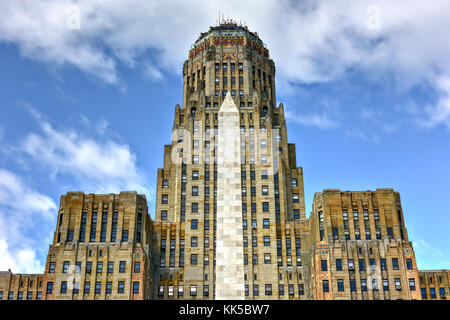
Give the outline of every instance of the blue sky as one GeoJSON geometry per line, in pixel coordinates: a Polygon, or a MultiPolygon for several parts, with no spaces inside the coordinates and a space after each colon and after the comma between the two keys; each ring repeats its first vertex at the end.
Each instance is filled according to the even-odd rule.
{"type": "Polygon", "coordinates": [[[276,64],[277,101],[285,104],[289,141],[296,144],[297,162],[304,170],[307,215],[310,211],[314,193],[327,188],[346,190],[371,190],[388,186],[400,192],[410,240],[414,243],[419,269],[450,268],[449,198],[450,180],[450,44],[442,39],[450,23],[445,13],[450,11],[448,1],[434,1],[432,6],[423,1],[344,1],[287,1],[247,2],[231,1],[220,5],[213,1],[192,3],[152,1],[5,1],[0,4],[0,172],[0,270],[11,268],[14,272],[42,272],[49,244],[52,240],[60,194],[73,190],[96,193],[135,190],[146,194],[152,215],[155,207],[154,192],[157,170],[163,164],[163,146],[170,142],[174,107],[182,102],[181,68],[192,43],[216,21],[219,11],[232,18],[245,20],[250,29],[258,31],[276,64]]]}

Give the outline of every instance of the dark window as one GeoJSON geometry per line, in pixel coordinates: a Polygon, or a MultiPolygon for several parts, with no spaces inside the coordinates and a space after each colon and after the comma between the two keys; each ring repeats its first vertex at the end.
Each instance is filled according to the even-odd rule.
{"type": "Polygon", "coordinates": [[[122,241],[128,241],[128,230],[122,230],[122,241]]]}
{"type": "Polygon", "coordinates": [[[340,259],[336,259],[336,269],[337,271],[341,271],[342,269],[342,260],[340,259]]]}
{"type": "Polygon", "coordinates": [[[60,293],[64,294],[67,293],[67,281],[62,281],[61,284],[60,293]]]}
{"type": "Polygon", "coordinates": [[[95,294],[100,294],[101,292],[101,282],[97,281],[95,284],[95,294]]]}
{"type": "Polygon", "coordinates": [[[86,263],[86,273],[91,273],[92,269],[92,263],[93,262],[89,261],[87,262],[86,263]]]}
{"type": "Polygon", "coordinates": [[[263,212],[268,212],[269,210],[269,202],[263,202],[262,204],[263,212]]]}
{"type": "Polygon", "coordinates": [[[363,259],[359,259],[359,267],[360,271],[365,271],[365,261],[363,259]]]}
{"type": "Polygon", "coordinates": [[[398,258],[392,258],[392,264],[393,270],[399,270],[398,258]]]}
{"type": "Polygon", "coordinates": [[[406,265],[408,270],[412,270],[413,268],[412,260],[410,259],[406,259],[406,265]]]}
{"type": "Polygon", "coordinates": [[[103,266],[103,262],[102,261],[98,261],[97,264],[97,268],[96,273],[102,273],[103,266]]]}
{"type": "Polygon", "coordinates": [[[380,259],[381,270],[387,270],[386,259],[380,259]]]}
{"type": "Polygon", "coordinates": [[[47,272],[51,273],[54,273],[55,271],[55,262],[50,262],[49,267],[49,271],[47,272]]]}
{"type": "Polygon", "coordinates": [[[321,271],[327,271],[327,260],[321,260],[321,271]]]}
{"type": "Polygon", "coordinates": [[[65,273],[69,272],[68,271],[70,262],[68,261],[64,261],[63,264],[63,268],[62,272],[65,273]]]}
{"type": "Polygon", "coordinates": [[[167,220],[167,210],[162,210],[161,213],[161,220],[167,220]]]}
{"type": "Polygon", "coordinates": [[[356,283],[354,279],[351,279],[350,282],[350,291],[356,291],[356,283]]]}
{"type": "Polygon", "coordinates": [[[134,266],[134,273],[140,273],[140,263],[139,261],[135,261],[134,266]]]}
{"type": "Polygon", "coordinates": [[[329,292],[329,284],[328,280],[324,280],[322,281],[323,283],[323,292],[329,292]]]}
{"type": "Polygon", "coordinates": [[[190,260],[191,265],[197,265],[197,254],[191,254],[191,262],[190,260]]]}
{"type": "Polygon", "coordinates": [[[198,220],[196,219],[192,219],[191,225],[191,229],[193,230],[197,230],[198,228],[198,220]]]}
{"type": "Polygon", "coordinates": [[[139,294],[139,282],[133,282],[133,294],[139,294]]]}
{"type": "Polygon", "coordinates": [[[91,221],[90,236],[90,242],[95,242],[96,238],[96,234],[97,218],[97,212],[93,212],[92,215],[91,221]]]}
{"type": "Polygon", "coordinates": [[[120,261],[119,266],[119,273],[125,273],[126,267],[126,261],[120,261]]]}
{"type": "Polygon", "coordinates": [[[300,213],[299,209],[294,209],[293,212],[294,219],[300,219],[300,213]]]}
{"type": "Polygon", "coordinates": [[[118,284],[118,293],[124,293],[124,281],[119,281],[118,284]]]}
{"type": "Polygon", "coordinates": [[[108,261],[108,268],[107,272],[109,273],[113,273],[114,266],[114,262],[112,261],[108,261]]]}
{"type": "Polygon", "coordinates": [[[111,294],[112,292],[112,282],[108,281],[106,284],[106,294],[111,294]]]}
{"type": "Polygon", "coordinates": [[[338,279],[337,281],[338,291],[344,291],[344,284],[343,279],[338,279]]]}
{"type": "Polygon", "coordinates": [[[113,217],[111,229],[111,242],[115,242],[116,241],[117,231],[118,213],[119,212],[114,212],[113,215],[113,217]]]}

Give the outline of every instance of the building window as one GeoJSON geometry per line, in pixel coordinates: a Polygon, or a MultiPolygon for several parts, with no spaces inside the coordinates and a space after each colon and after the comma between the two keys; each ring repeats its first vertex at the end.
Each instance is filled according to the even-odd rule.
{"type": "Polygon", "coordinates": [[[167,210],[162,210],[161,213],[161,220],[167,220],[167,210]]]}
{"type": "Polygon", "coordinates": [[[126,261],[120,261],[119,266],[119,273],[125,273],[126,267],[126,261]]]}
{"type": "Polygon", "coordinates": [[[192,186],[192,196],[198,196],[198,186],[192,186]]]}
{"type": "Polygon", "coordinates": [[[387,270],[386,259],[380,259],[381,270],[387,270]]]}
{"type": "Polygon", "coordinates": [[[266,264],[270,264],[271,262],[271,254],[269,253],[265,253],[264,256],[264,263],[266,264]]]}
{"type": "Polygon", "coordinates": [[[90,274],[92,271],[92,263],[93,262],[89,261],[87,262],[86,263],[86,273],[90,274]]]}
{"type": "Polygon", "coordinates": [[[115,242],[116,241],[117,229],[118,216],[118,212],[114,212],[113,215],[113,217],[111,229],[111,242],[115,242]]]}
{"type": "Polygon", "coordinates": [[[338,291],[344,291],[344,284],[343,279],[338,279],[337,281],[338,291]]]}
{"type": "Polygon", "coordinates": [[[102,261],[98,261],[97,264],[97,268],[96,273],[102,273],[103,266],[103,262],[102,261]]]}
{"type": "Polygon", "coordinates": [[[190,288],[190,296],[191,296],[195,297],[197,294],[197,286],[195,285],[191,285],[190,288]]]}
{"type": "Polygon", "coordinates": [[[397,290],[401,290],[402,289],[401,286],[401,282],[400,278],[395,278],[394,281],[395,285],[395,289],[397,290]]]}
{"type": "Polygon", "coordinates": [[[410,278],[409,281],[410,290],[413,291],[415,291],[415,280],[414,278],[410,278]]]}
{"type": "Polygon", "coordinates": [[[432,299],[436,299],[436,292],[435,288],[430,288],[430,295],[432,299]]]}
{"type": "Polygon", "coordinates": [[[108,261],[108,266],[107,273],[113,273],[114,266],[114,262],[112,261],[108,261]]]}
{"type": "Polygon", "coordinates": [[[139,282],[133,282],[133,294],[139,294],[139,282]]]}
{"type": "Polygon", "coordinates": [[[342,260],[340,259],[336,259],[336,271],[342,271],[342,260]]]}
{"type": "Polygon", "coordinates": [[[69,266],[70,262],[68,261],[64,261],[63,264],[63,268],[62,272],[64,273],[68,273],[69,266]]]}
{"type": "Polygon", "coordinates": [[[259,294],[259,286],[256,284],[254,284],[253,287],[253,296],[258,296],[259,294]]]}
{"type": "Polygon", "coordinates": [[[68,230],[68,231],[67,241],[69,242],[73,241],[74,231],[72,230],[68,230]]]}
{"type": "Polygon", "coordinates": [[[263,221],[263,229],[269,229],[270,227],[270,219],[268,219],[264,218],[263,221]]]}
{"type": "Polygon", "coordinates": [[[128,241],[128,230],[122,230],[122,241],[128,241]]]}
{"type": "Polygon", "coordinates": [[[140,263],[139,261],[135,261],[134,266],[134,273],[140,273],[140,263]]]}
{"type": "Polygon", "coordinates": [[[292,200],[294,203],[298,203],[299,201],[299,197],[298,193],[293,193],[292,196],[292,200]]]}
{"type": "Polygon", "coordinates": [[[329,292],[329,282],[328,280],[324,280],[322,281],[323,287],[323,292],[329,292]]]}
{"type": "Polygon", "coordinates": [[[361,279],[361,291],[367,291],[367,283],[366,279],[361,279]]]}
{"type": "Polygon", "coordinates": [[[112,282],[108,281],[107,283],[106,281],[106,294],[111,294],[112,292],[112,282]]]}
{"type": "Polygon", "coordinates": [[[101,282],[97,281],[95,284],[95,294],[100,294],[101,292],[101,282]]]}
{"type": "Polygon", "coordinates": [[[270,246],[270,236],[264,236],[264,246],[270,246]]]}
{"type": "Polygon", "coordinates": [[[321,271],[327,271],[327,260],[321,260],[321,271]]]}
{"type": "Polygon", "coordinates": [[[399,270],[398,258],[392,258],[392,264],[393,270],[399,270]]]}
{"type": "Polygon", "coordinates": [[[124,281],[119,281],[118,284],[118,292],[119,294],[124,293],[124,281]]]}
{"type": "Polygon", "coordinates": [[[91,221],[90,242],[95,242],[96,238],[96,234],[97,218],[97,212],[93,212],[92,215],[91,221]]]}
{"type": "Polygon", "coordinates": [[[385,291],[389,291],[389,283],[388,279],[382,279],[383,289],[385,291]]]}
{"type": "Polygon", "coordinates": [[[197,254],[191,254],[190,260],[190,264],[193,265],[197,265],[197,254]]]}
{"type": "Polygon", "coordinates": [[[60,293],[63,294],[67,293],[67,281],[62,281],[61,284],[60,293]]]}
{"type": "MultiPolygon", "coordinates": [[[[27,292],[27,300],[32,300],[32,297],[33,293],[31,292],[27,292]]],[[[2,292],[0,292],[0,300],[2,300],[2,292]]]]}
{"type": "Polygon", "coordinates": [[[297,187],[298,186],[298,182],[297,178],[293,178],[292,177],[291,182],[292,187],[297,187]]]}
{"type": "Polygon", "coordinates": [[[393,231],[392,227],[387,227],[387,233],[389,238],[393,238],[393,231]]]}
{"type": "Polygon", "coordinates": [[[196,237],[191,237],[191,247],[197,247],[198,245],[198,237],[194,236],[196,237]]]}
{"type": "Polygon", "coordinates": [[[268,186],[262,186],[262,195],[264,196],[269,194],[268,186]]]}
{"type": "Polygon", "coordinates": [[[408,270],[412,270],[413,268],[412,260],[410,259],[406,259],[406,265],[408,270]]]}
{"type": "Polygon", "coordinates": [[[252,257],[252,263],[253,265],[257,265],[258,263],[258,256],[257,254],[253,254],[252,257]]]}
{"type": "Polygon", "coordinates": [[[163,194],[162,197],[162,204],[168,204],[168,194],[163,194]]]}
{"type": "Polygon", "coordinates": [[[421,288],[421,293],[422,299],[426,300],[427,299],[426,288],[421,288]]]}
{"type": "Polygon", "coordinates": [[[269,202],[262,202],[262,206],[263,212],[268,212],[269,210],[269,202]]]}
{"type": "Polygon", "coordinates": [[[85,282],[84,285],[84,294],[89,294],[90,292],[90,282],[85,282]]]}
{"type": "Polygon", "coordinates": [[[198,228],[198,220],[196,219],[192,219],[191,224],[191,230],[197,230],[198,228]]]}
{"type": "Polygon", "coordinates": [[[265,295],[267,296],[271,296],[272,294],[272,285],[270,284],[265,284],[265,295]]]}
{"type": "Polygon", "coordinates": [[[49,267],[49,271],[47,272],[51,273],[54,273],[55,271],[55,262],[50,262],[49,267]]]}
{"type": "Polygon", "coordinates": [[[359,259],[359,267],[360,271],[365,271],[365,263],[364,259],[359,259]]]}
{"type": "Polygon", "coordinates": [[[298,209],[294,209],[293,212],[294,219],[300,219],[300,210],[298,209]]]}

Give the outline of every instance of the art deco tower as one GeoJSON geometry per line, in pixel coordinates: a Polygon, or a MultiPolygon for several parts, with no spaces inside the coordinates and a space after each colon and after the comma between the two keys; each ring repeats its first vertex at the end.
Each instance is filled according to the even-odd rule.
{"type": "Polygon", "coordinates": [[[189,52],[189,57],[183,66],[183,105],[175,108],[172,143],[165,146],[164,167],[158,171],[156,218],[154,225],[153,241],[155,270],[154,298],[210,299],[235,297],[243,287],[243,299],[276,299],[301,298],[307,296],[307,268],[302,268],[309,256],[309,226],[305,214],[302,167],[297,167],[294,144],[288,144],[283,105],[276,107],[275,80],[275,67],[268,50],[257,34],[244,27],[227,21],[201,34],[189,52]],[[223,283],[237,282],[232,296],[223,293],[223,283]],[[228,271],[231,257],[241,259],[241,263],[234,261],[235,272],[228,271]],[[231,273],[237,276],[224,281],[231,273]]]}

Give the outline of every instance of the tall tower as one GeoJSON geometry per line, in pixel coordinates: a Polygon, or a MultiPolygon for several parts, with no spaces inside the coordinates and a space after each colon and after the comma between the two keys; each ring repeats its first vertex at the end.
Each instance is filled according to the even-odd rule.
{"type": "Polygon", "coordinates": [[[234,22],[224,22],[201,34],[189,52],[189,57],[183,65],[183,106],[176,105],[171,144],[165,146],[164,167],[158,170],[156,217],[153,236],[153,260],[155,264],[154,297],[158,299],[221,299],[231,297],[222,292],[225,279],[232,273],[237,277],[228,280],[236,283],[235,294],[243,288],[245,299],[296,299],[308,297],[308,268],[304,268],[309,258],[309,224],[305,212],[302,168],[296,165],[295,145],[287,143],[287,136],[283,104],[276,107],[275,80],[275,67],[268,50],[257,34],[234,22]],[[230,266],[231,257],[242,260],[242,264],[234,261],[230,266]],[[232,224],[234,236],[229,235],[232,224]],[[227,150],[233,150],[230,158],[227,150]]]}

